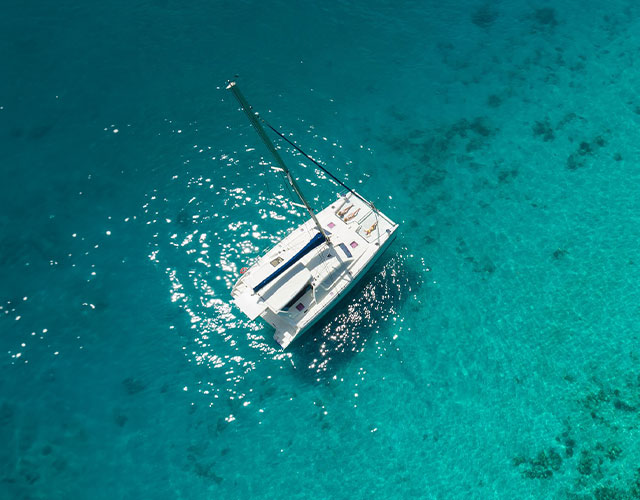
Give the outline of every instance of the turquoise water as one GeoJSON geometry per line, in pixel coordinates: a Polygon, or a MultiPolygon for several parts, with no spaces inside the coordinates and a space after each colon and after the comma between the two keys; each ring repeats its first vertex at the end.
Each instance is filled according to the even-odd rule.
{"type": "MultiPolygon", "coordinates": [[[[639,5],[633,1],[532,3],[523,1],[477,2],[181,2],[163,0],[152,2],[7,2],[0,23],[0,173],[0,490],[0,498],[434,498],[498,498],[616,499],[640,497],[639,255],[640,213],[637,127],[640,121],[639,5]],[[304,218],[285,202],[288,191],[260,160],[267,154],[223,84],[235,74],[253,106],[402,224],[399,238],[356,289],[316,328],[285,352],[279,350],[265,325],[249,322],[230,302],[229,291],[240,269],[304,218]]],[[[333,198],[334,188],[292,154],[288,161],[317,208],[333,198]]]]}

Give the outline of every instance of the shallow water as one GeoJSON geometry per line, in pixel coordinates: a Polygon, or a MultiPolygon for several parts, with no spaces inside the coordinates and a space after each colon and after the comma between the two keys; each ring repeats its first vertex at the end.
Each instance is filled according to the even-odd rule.
{"type": "MultiPolygon", "coordinates": [[[[640,121],[637,5],[632,1],[530,3],[342,2],[306,6],[284,2],[183,3],[165,0],[133,3],[9,3],[0,22],[0,60],[7,76],[0,80],[0,354],[0,497],[5,498],[407,498],[640,498],[638,329],[639,225],[637,126],[640,121]],[[278,350],[266,325],[250,322],[231,304],[229,292],[241,269],[305,217],[287,203],[288,190],[268,168],[265,150],[223,84],[236,73],[252,105],[403,226],[397,240],[357,288],[320,324],[286,352],[278,350]]],[[[317,208],[333,199],[335,188],[295,155],[285,156],[317,208]]]]}

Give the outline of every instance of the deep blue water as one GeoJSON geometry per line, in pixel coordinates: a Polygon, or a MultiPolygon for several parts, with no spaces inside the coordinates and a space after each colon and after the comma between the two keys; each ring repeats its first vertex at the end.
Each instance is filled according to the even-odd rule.
{"type": "MultiPolygon", "coordinates": [[[[0,499],[205,498],[491,498],[640,499],[640,298],[638,126],[640,119],[640,5],[630,0],[546,2],[247,2],[22,2],[7,0],[0,23],[0,411],[0,499]],[[229,291],[240,270],[304,218],[285,201],[288,191],[261,160],[271,160],[224,85],[234,74],[254,107],[402,224],[399,238],[357,288],[320,325],[285,352],[279,350],[264,324],[250,322],[231,304],[229,291]]],[[[335,188],[293,154],[286,158],[317,208],[334,198],[335,188]]]]}

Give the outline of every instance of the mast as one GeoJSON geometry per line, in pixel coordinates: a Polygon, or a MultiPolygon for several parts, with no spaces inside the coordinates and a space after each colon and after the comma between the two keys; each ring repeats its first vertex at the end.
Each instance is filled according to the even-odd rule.
{"type": "Polygon", "coordinates": [[[303,195],[298,185],[274,145],[268,137],[265,131],[258,121],[259,114],[254,111],[243,95],[234,81],[230,81],[226,88],[232,92],[253,126],[264,143],[273,156],[279,168],[283,170],[289,182],[309,213],[317,228],[323,236],[327,243],[331,244],[328,236],[320,224],[313,210],[303,195]]]}

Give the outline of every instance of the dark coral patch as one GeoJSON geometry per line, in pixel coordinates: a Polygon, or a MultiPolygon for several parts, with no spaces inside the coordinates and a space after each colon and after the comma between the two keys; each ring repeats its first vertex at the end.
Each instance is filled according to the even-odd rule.
{"type": "Polygon", "coordinates": [[[128,377],[122,381],[122,383],[126,393],[129,395],[134,395],[142,391],[146,388],[146,384],[140,380],[132,377],[128,377]]]}
{"type": "Polygon", "coordinates": [[[553,257],[555,260],[559,260],[565,257],[568,253],[568,251],[564,249],[558,249],[553,252],[553,257]]]}
{"type": "Polygon", "coordinates": [[[536,121],[532,127],[533,135],[537,137],[540,137],[546,142],[552,141],[555,137],[553,129],[548,118],[546,118],[542,121],[536,121]]]}
{"type": "Polygon", "coordinates": [[[554,472],[559,471],[562,465],[562,457],[553,447],[546,451],[540,451],[536,457],[525,457],[519,456],[513,459],[514,466],[521,467],[521,472],[524,477],[532,479],[547,479],[552,477],[554,472]]]}
{"type": "Polygon", "coordinates": [[[628,412],[635,412],[636,408],[623,401],[617,398],[614,402],[614,408],[621,411],[628,412]]]}
{"type": "Polygon", "coordinates": [[[490,3],[485,3],[476,9],[473,13],[471,17],[472,22],[477,26],[483,28],[487,28],[491,26],[497,19],[499,15],[497,11],[490,3]]]}
{"type": "Polygon", "coordinates": [[[558,24],[555,9],[549,7],[545,7],[534,10],[533,18],[537,24],[547,27],[553,27],[558,24]]]}
{"type": "Polygon", "coordinates": [[[214,469],[215,463],[213,462],[209,463],[194,461],[193,464],[193,468],[196,475],[204,479],[211,480],[215,482],[216,484],[220,484],[223,480],[223,478],[217,475],[214,469]]]}
{"type": "Polygon", "coordinates": [[[574,453],[574,449],[576,446],[576,441],[570,436],[571,429],[567,428],[561,435],[556,437],[556,441],[563,445],[565,448],[565,456],[568,458],[572,457],[574,453]]]}
{"type": "Polygon", "coordinates": [[[10,404],[4,401],[0,407],[0,425],[3,427],[7,427],[11,422],[14,415],[14,410],[10,404]]]}
{"type": "Polygon", "coordinates": [[[498,173],[498,179],[499,183],[503,184],[506,183],[513,181],[518,175],[519,174],[518,170],[514,168],[514,169],[507,170],[503,170],[498,173]]]}
{"type": "Polygon", "coordinates": [[[611,486],[601,486],[596,488],[594,492],[594,500],[627,500],[630,498],[625,490],[617,487],[611,486]]]}
{"type": "Polygon", "coordinates": [[[491,135],[493,131],[487,123],[485,118],[481,117],[476,117],[469,125],[469,129],[479,135],[483,137],[487,137],[491,135]]]}
{"type": "Polygon", "coordinates": [[[52,125],[42,125],[40,126],[36,126],[29,130],[28,134],[28,138],[32,140],[37,140],[41,139],[47,135],[53,127],[52,125]]]}
{"type": "Polygon", "coordinates": [[[567,160],[567,168],[570,170],[576,170],[585,166],[588,158],[596,154],[599,149],[607,145],[606,140],[601,136],[597,136],[591,141],[581,141],[576,151],[569,156],[567,160]]]}
{"type": "Polygon", "coordinates": [[[582,450],[578,464],[577,469],[580,474],[584,476],[589,476],[593,474],[599,470],[599,465],[589,451],[585,450],[582,450]]]}
{"type": "Polygon", "coordinates": [[[119,413],[115,413],[117,414],[114,414],[114,423],[119,427],[123,427],[126,423],[128,419],[126,416],[119,413]]]}
{"type": "Polygon", "coordinates": [[[487,101],[487,105],[492,108],[496,108],[502,105],[502,100],[499,96],[495,94],[492,94],[488,96],[487,101]]]}

